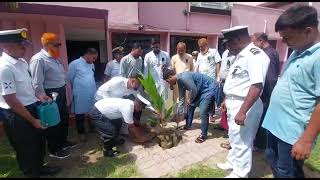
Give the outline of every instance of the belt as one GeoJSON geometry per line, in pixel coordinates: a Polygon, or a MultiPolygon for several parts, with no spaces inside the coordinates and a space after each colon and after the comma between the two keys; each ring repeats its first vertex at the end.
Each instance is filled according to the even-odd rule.
{"type": "Polygon", "coordinates": [[[246,98],[244,97],[243,97],[235,95],[226,95],[224,96],[228,99],[235,100],[242,100],[242,101],[246,98]]]}

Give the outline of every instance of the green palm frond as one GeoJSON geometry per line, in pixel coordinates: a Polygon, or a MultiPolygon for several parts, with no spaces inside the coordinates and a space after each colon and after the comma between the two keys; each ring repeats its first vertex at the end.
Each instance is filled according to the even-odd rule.
{"type": "Polygon", "coordinates": [[[141,84],[144,88],[145,93],[150,97],[152,106],[160,113],[160,122],[163,125],[171,115],[175,106],[175,104],[173,105],[168,109],[165,108],[164,104],[164,95],[159,93],[156,87],[156,84],[152,75],[152,74],[149,67],[149,71],[147,75],[146,75],[142,73],[139,74],[138,79],[139,79],[141,84]]]}

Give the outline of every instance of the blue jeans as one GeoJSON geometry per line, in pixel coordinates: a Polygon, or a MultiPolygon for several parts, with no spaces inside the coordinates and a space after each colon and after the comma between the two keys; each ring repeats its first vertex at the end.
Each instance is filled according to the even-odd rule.
{"type": "Polygon", "coordinates": [[[267,131],[267,145],[265,153],[265,155],[269,165],[271,166],[272,172],[275,178],[304,178],[303,166],[304,162],[303,160],[296,160],[291,157],[291,155],[292,145],[285,142],[279,139],[275,136],[269,131],[267,131]]]}
{"type": "Polygon", "coordinates": [[[206,96],[205,98],[201,97],[199,102],[194,103],[188,106],[187,109],[186,127],[189,128],[191,128],[194,114],[195,108],[199,105],[200,110],[201,128],[201,135],[205,137],[207,137],[208,128],[209,124],[209,112],[212,111],[214,103],[214,99],[213,96],[206,96]]]}

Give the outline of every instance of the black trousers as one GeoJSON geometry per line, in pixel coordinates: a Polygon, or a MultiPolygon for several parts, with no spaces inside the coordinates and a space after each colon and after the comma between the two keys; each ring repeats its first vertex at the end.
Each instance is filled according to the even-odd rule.
{"type": "Polygon", "coordinates": [[[258,129],[254,142],[254,147],[256,147],[260,149],[266,149],[267,143],[267,138],[266,129],[265,129],[261,126],[262,124],[266,113],[269,105],[269,102],[263,102],[263,114],[262,114],[258,129]]]}
{"type": "Polygon", "coordinates": [[[117,119],[110,119],[106,117],[95,107],[93,107],[91,111],[89,113],[90,118],[92,119],[95,125],[96,129],[100,135],[102,140],[103,140],[104,146],[105,149],[108,150],[113,149],[111,148],[115,146],[115,142],[119,135],[123,120],[121,118],[117,119]]]}
{"type": "MultiPolygon", "coordinates": [[[[45,143],[44,132],[43,130],[34,128],[32,125],[20,116],[9,109],[10,110],[3,110],[4,119],[3,120],[5,130],[9,141],[11,145],[16,152],[16,158],[20,169],[26,176],[35,178],[40,177],[40,170],[42,166],[44,161],[45,151],[45,143]]],[[[31,105],[26,106],[27,110],[35,117],[37,118],[36,107],[39,103],[35,103],[31,105]]]]}
{"type": "Polygon", "coordinates": [[[45,89],[46,94],[51,97],[51,93],[53,92],[57,92],[58,94],[56,101],[59,110],[61,122],[55,126],[47,128],[45,131],[46,138],[48,145],[48,149],[50,153],[53,153],[59,151],[62,147],[63,143],[67,141],[69,125],[69,116],[67,104],[66,93],[65,86],[59,88],[45,89]]]}

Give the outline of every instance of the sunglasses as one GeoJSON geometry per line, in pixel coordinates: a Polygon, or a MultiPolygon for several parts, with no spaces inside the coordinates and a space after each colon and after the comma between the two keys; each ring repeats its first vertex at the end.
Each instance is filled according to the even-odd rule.
{"type": "Polygon", "coordinates": [[[61,46],[61,43],[48,43],[51,44],[55,47],[57,48],[61,46]]]}

